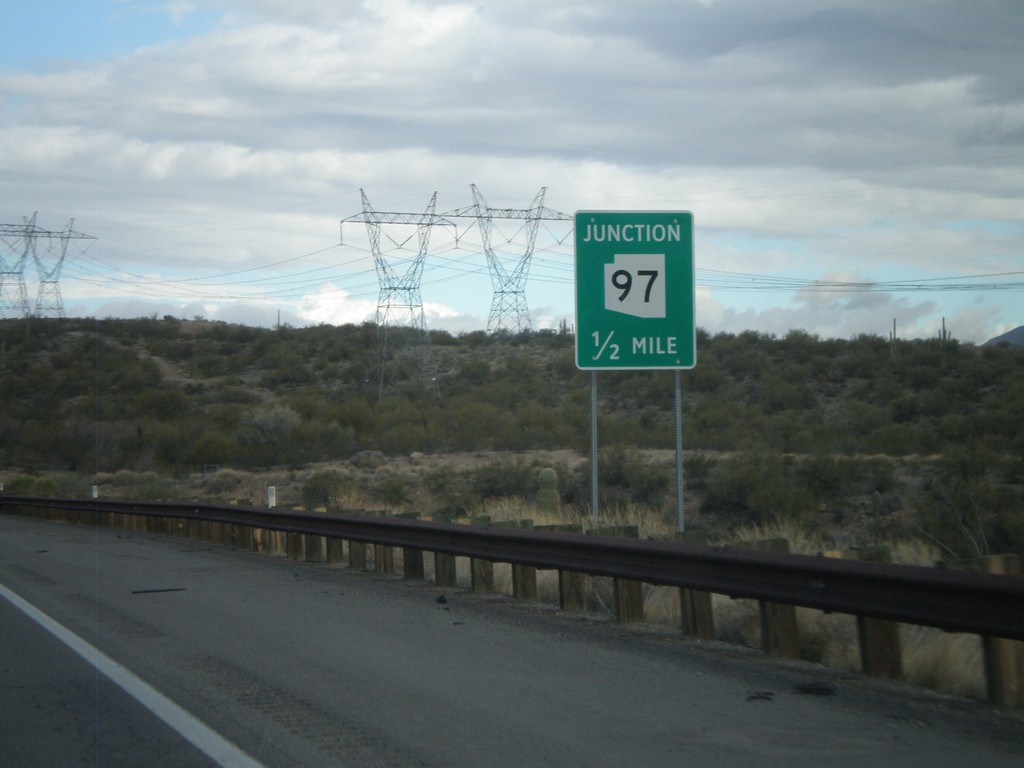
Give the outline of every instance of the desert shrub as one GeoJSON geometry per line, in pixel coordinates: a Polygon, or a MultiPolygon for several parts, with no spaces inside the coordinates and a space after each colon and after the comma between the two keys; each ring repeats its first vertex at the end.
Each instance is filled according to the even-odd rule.
{"type": "Polygon", "coordinates": [[[344,427],[336,423],[317,420],[304,421],[297,426],[293,434],[293,450],[292,463],[303,463],[336,460],[350,456],[359,450],[359,445],[355,432],[349,427],[344,427]]]}
{"type": "Polygon", "coordinates": [[[843,432],[848,436],[852,443],[851,448],[857,449],[861,440],[866,436],[877,430],[884,428],[892,423],[892,415],[889,410],[860,400],[848,399],[843,404],[843,432]]]}
{"type": "Polygon", "coordinates": [[[715,458],[709,455],[701,453],[684,454],[684,480],[689,490],[701,490],[705,487],[708,475],[717,462],[715,458]]]}
{"type": "Polygon", "coordinates": [[[774,374],[763,379],[760,383],[758,398],[764,410],[769,413],[782,410],[807,409],[813,404],[814,398],[813,392],[803,378],[795,374],[784,375],[774,374]]]}
{"type": "Polygon", "coordinates": [[[796,475],[805,487],[819,500],[831,500],[839,497],[854,484],[862,478],[863,467],[859,460],[848,457],[829,455],[818,455],[810,457],[799,463],[796,470],[796,475]]]}
{"type": "Polygon", "coordinates": [[[196,467],[210,465],[222,465],[231,463],[239,453],[239,447],[233,436],[217,431],[210,431],[201,435],[192,445],[187,455],[187,463],[196,467]]]}
{"type": "Polygon", "coordinates": [[[918,510],[917,519],[923,533],[942,548],[952,558],[970,558],[1005,552],[1024,552],[1024,523],[1020,519],[1019,511],[1023,500],[1020,489],[997,484],[996,456],[978,444],[971,444],[942,456],[938,462],[935,474],[926,482],[924,502],[918,510]]]}
{"type": "Polygon", "coordinates": [[[1014,456],[1005,458],[1000,465],[999,470],[1003,481],[1007,483],[1011,483],[1019,485],[1024,485],[1024,456],[1014,456]]]}
{"type": "Polygon", "coordinates": [[[463,515],[481,502],[480,498],[466,475],[458,472],[451,465],[444,465],[427,471],[424,476],[424,483],[433,500],[434,512],[456,515],[463,515]]]}
{"type": "Polygon", "coordinates": [[[17,495],[49,495],[55,492],[56,488],[56,483],[51,479],[44,476],[40,476],[29,474],[20,474],[11,479],[7,485],[7,490],[11,493],[17,495]]]}
{"type": "Polygon", "coordinates": [[[153,500],[175,498],[176,494],[174,480],[152,471],[138,472],[123,469],[112,473],[107,472],[97,474],[94,479],[96,484],[102,488],[101,493],[111,493],[121,498],[128,498],[153,500]]]}
{"type": "Polygon", "coordinates": [[[240,420],[235,436],[240,447],[240,460],[250,466],[263,466],[288,463],[293,444],[293,434],[301,422],[299,415],[290,408],[273,405],[257,407],[240,420]]]}
{"type": "Polygon", "coordinates": [[[656,464],[638,451],[626,448],[621,445],[614,445],[598,452],[598,482],[603,489],[602,496],[612,504],[631,502],[659,506],[663,503],[674,478],[674,472],[671,467],[656,464]]]}
{"type": "Polygon", "coordinates": [[[693,391],[707,393],[717,392],[728,385],[729,380],[721,368],[714,364],[714,359],[709,360],[702,358],[696,367],[686,372],[683,386],[685,391],[693,391]]]}
{"type": "Polygon", "coordinates": [[[763,522],[768,520],[793,518],[806,519],[814,506],[814,497],[810,490],[799,482],[792,469],[792,461],[784,457],[765,454],[742,454],[719,461],[710,472],[706,484],[703,510],[732,516],[737,522],[763,522]]]}
{"type": "Polygon", "coordinates": [[[475,469],[471,474],[471,488],[480,499],[512,497],[532,498],[536,491],[538,469],[521,460],[499,459],[475,469]]]}
{"type": "Polygon", "coordinates": [[[517,451],[535,449],[549,449],[571,443],[575,436],[565,427],[560,413],[536,403],[525,403],[513,414],[505,419],[500,431],[494,434],[492,444],[495,449],[517,451]]]}
{"type": "Polygon", "coordinates": [[[814,447],[815,437],[813,420],[806,414],[790,410],[770,415],[764,419],[763,435],[766,444],[765,449],[786,453],[811,451],[814,447]]]}
{"type": "Polygon", "coordinates": [[[180,417],[187,407],[187,398],[180,389],[172,387],[149,388],[139,394],[136,400],[138,412],[142,415],[156,419],[172,419],[180,417]]]}
{"type": "Polygon", "coordinates": [[[675,474],[671,467],[654,463],[639,453],[630,454],[623,469],[626,476],[626,486],[630,489],[630,500],[639,504],[648,504],[655,507],[662,505],[669,491],[675,474]]]}
{"type": "Polygon", "coordinates": [[[246,479],[246,475],[230,469],[220,469],[216,471],[203,474],[202,485],[207,492],[217,495],[234,492],[241,488],[246,479]]]}
{"type": "Polygon", "coordinates": [[[402,474],[392,472],[387,474],[378,481],[374,490],[374,495],[386,504],[395,507],[403,506],[409,500],[411,491],[408,479],[402,474]]]}
{"type": "Polygon", "coordinates": [[[268,353],[259,359],[260,366],[265,370],[260,383],[265,387],[291,386],[310,383],[315,379],[305,359],[293,349],[279,344],[271,348],[268,353]]]}
{"type": "Polygon", "coordinates": [[[455,376],[455,385],[460,391],[474,387],[482,386],[490,380],[491,373],[489,363],[484,359],[471,359],[461,363],[455,376]]]}
{"type": "Polygon", "coordinates": [[[351,488],[353,481],[340,471],[332,469],[313,473],[302,486],[301,496],[303,507],[308,510],[332,506],[338,497],[351,488]]]}
{"type": "Polygon", "coordinates": [[[758,456],[743,455],[726,458],[716,463],[708,474],[705,485],[706,492],[703,507],[703,511],[725,514],[735,514],[745,512],[749,503],[749,499],[759,483],[765,477],[764,458],[758,456]]]}

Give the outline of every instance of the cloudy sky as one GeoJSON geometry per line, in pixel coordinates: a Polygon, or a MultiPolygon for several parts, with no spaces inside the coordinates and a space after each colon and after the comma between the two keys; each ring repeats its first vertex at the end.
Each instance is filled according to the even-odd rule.
{"type": "MultiPolygon", "coordinates": [[[[19,224],[37,212],[36,226],[58,232],[73,218],[74,230],[97,239],[70,241],[58,284],[69,316],[196,316],[262,325],[358,322],[374,317],[379,287],[365,225],[342,220],[362,213],[361,188],[377,212],[422,212],[437,191],[437,213],[470,207],[474,183],[492,208],[525,209],[545,187],[544,206],[569,214],[581,209],[689,210],[696,220],[697,324],[713,332],[754,330],[781,335],[793,328],[842,339],[862,332],[911,338],[934,336],[943,321],[957,339],[980,342],[1024,323],[1024,6],[1017,0],[539,0],[468,2],[391,0],[8,0],[0,33],[0,224],[19,224]]],[[[486,327],[492,289],[477,222],[467,217],[433,229],[421,281],[428,326],[460,331],[486,327]]],[[[541,225],[526,292],[535,328],[573,321],[573,240],[569,222],[551,220],[541,225]]],[[[417,253],[416,227],[389,224],[382,233],[382,254],[399,273],[417,253]]],[[[521,221],[495,222],[494,243],[513,262],[526,247],[521,221]]],[[[36,242],[44,270],[60,251],[44,237],[36,242]]],[[[31,301],[37,290],[37,269],[24,272],[31,301]]],[[[5,265],[14,262],[17,246],[0,244],[5,265]]]]}

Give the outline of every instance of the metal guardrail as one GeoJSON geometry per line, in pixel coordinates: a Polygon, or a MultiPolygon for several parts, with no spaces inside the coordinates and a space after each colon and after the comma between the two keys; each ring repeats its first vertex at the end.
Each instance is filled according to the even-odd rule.
{"type": "Polygon", "coordinates": [[[475,559],[574,572],[711,592],[738,598],[748,598],[995,637],[1024,640],[1024,579],[985,573],[698,545],[505,528],[494,528],[394,518],[341,516],[319,513],[221,505],[110,500],[55,499],[0,495],[0,512],[16,507],[207,521],[471,557],[475,559]]]}

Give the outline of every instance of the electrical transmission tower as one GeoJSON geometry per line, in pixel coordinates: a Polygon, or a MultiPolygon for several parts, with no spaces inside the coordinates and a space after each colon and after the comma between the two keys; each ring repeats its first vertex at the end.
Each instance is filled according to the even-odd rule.
{"type": "Polygon", "coordinates": [[[91,240],[96,238],[73,231],[73,219],[59,232],[44,230],[36,225],[37,213],[30,219],[24,217],[22,225],[0,225],[0,242],[3,246],[2,250],[14,252],[17,256],[9,262],[0,251],[0,311],[11,310],[21,316],[28,316],[30,312],[24,275],[27,260],[30,254],[36,267],[39,280],[38,292],[33,311],[37,316],[66,317],[59,283],[60,275],[66,260],[69,241],[74,239],[91,240]]]}
{"type": "MultiPolygon", "coordinates": [[[[548,220],[571,221],[573,217],[543,206],[546,187],[541,188],[528,209],[503,209],[491,208],[475,185],[471,185],[474,201],[473,205],[440,214],[435,213],[437,193],[433,195],[424,213],[380,212],[373,209],[365,192],[361,190],[363,212],[342,220],[342,226],[346,222],[362,222],[366,224],[379,284],[379,295],[376,316],[379,356],[379,396],[384,397],[394,375],[396,342],[391,338],[400,334],[398,341],[405,340],[406,346],[420,344],[426,352],[421,356],[429,358],[426,324],[421,293],[421,282],[432,226],[448,226],[458,231],[452,219],[467,218],[477,221],[492,282],[493,295],[487,330],[492,334],[499,331],[520,332],[532,328],[526,300],[526,285],[540,223],[548,220]],[[386,256],[382,247],[382,226],[388,224],[415,225],[418,249],[415,256],[397,263],[386,256]],[[493,223],[502,220],[523,222],[520,231],[503,243],[496,243],[493,223]],[[526,247],[507,255],[513,240],[521,240],[520,232],[525,232],[526,247]],[[408,326],[399,332],[388,330],[397,325],[408,326]]],[[[389,239],[396,250],[410,250],[406,245],[414,238],[410,236],[403,240],[389,239]]]]}
{"type": "MultiPolygon", "coordinates": [[[[424,213],[420,214],[374,211],[365,191],[360,189],[363,211],[361,215],[350,217],[344,221],[360,221],[366,224],[379,285],[379,293],[375,320],[378,336],[378,397],[384,398],[397,372],[398,347],[405,347],[413,357],[420,350],[420,357],[428,357],[427,329],[421,292],[423,266],[428,251],[431,227],[441,225],[455,226],[435,214],[437,193],[433,194],[424,213]],[[414,225],[417,249],[411,258],[400,259],[385,253],[381,245],[384,224],[414,225]],[[395,326],[405,326],[401,331],[395,326]]],[[[414,238],[410,237],[399,241],[389,237],[398,251],[407,250],[407,244],[414,238]]]]}
{"type": "MultiPolygon", "coordinates": [[[[471,216],[477,219],[492,283],[493,294],[487,329],[488,333],[504,331],[519,332],[530,330],[532,324],[526,298],[526,286],[540,222],[544,220],[572,220],[571,216],[544,207],[543,202],[547,187],[541,187],[528,209],[496,209],[489,206],[474,183],[471,187],[474,200],[473,206],[443,215],[453,217],[471,216]],[[494,244],[493,225],[495,220],[524,221],[525,248],[510,255],[501,254],[494,244]]],[[[511,243],[511,239],[501,247],[511,243]]]]}
{"type": "Polygon", "coordinates": [[[66,316],[59,284],[60,275],[66,259],[69,239],[94,239],[76,232],[71,229],[75,220],[71,219],[60,233],[47,232],[43,233],[50,243],[45,257],[40,256],[36,243],[40,235],[33,238],[32,254],[38,271],[39,285],[34,311],[37,316],[62,318],[66,316]]]}
{"type": "Polygon", "coordinates": [[[31,233],[35,231],[36,214],[30,220],[25,217],[23,225],[0,225],[0,284],[0,314],[11,312],[22,317],[30,315],[24,273],[26,263],[34,241],[31,233]]]}
{"type": "MultiPolygon", "coordinates": [[[[419,215],[411,214],[379,212],[374,211],[364,190],[360,190],[363,208],[362,220],[366,223],[379,284],[379,292],[376,320],[376,325],[408,325],[422,335],[427,332],[421,293],[421,283],[423,266],[429,244],[430,228],[435,222],[436,192],[432,196],[424,213],[419,215]],[[386,224],[414,224],[417,228],[418,252],[400,268],[398,263],[388,261],[381,248],[381,225],[386,224]]],[[[408,241],[395,242],[402,249],[408,241]]]]}

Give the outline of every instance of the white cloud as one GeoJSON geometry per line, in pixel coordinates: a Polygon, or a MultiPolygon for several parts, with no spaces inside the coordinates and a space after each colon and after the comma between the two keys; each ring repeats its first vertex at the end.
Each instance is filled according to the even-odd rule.
{"type": "Polygon", "coordinates": [[[373,320],[378,306],[376,300],[360,299],[352,299],[347,292],[328,283],[318,291],[304,296],[299,305],[299,317],[307,324],[331,324],[340,325],[349,323],[358,324],[373,320]]]}
{"type": "MultiPolygon", "coordinates": [[[[145,274],[148,301],[184,302],[174,281],[192,277],[194,297],[213,306],[274,304],[294,307],[303,322],[373,315],[377,285],[367,266],[345,265],[359,253],[368,260],[364,233],[336,253],[339,219],[360,211],[359,189],[364,187],[379,210],[420,211],[436,189],[442,211],[470,204],[469,183],[478,183],[493,206],[525,207],[543,184],[553,208],[688,209],[696,213],[699,267],[817,279],[830,272],[855,271],[874,280],[935,278],[1022,270],[1019,245],[1024,226],[1024,89],[1018,55],[1024,20],[1013,3],[909,0],[898,7],[875,0],[700,3],[526,1],[519,3],[293,0],[176,0],[163,7],[184,29],[192,16],[221,12],[221,20],[192,34],[42,71],[0,69],[0,224],[38,211],[49,224],[74,217],[79,228],[101,240],[69,276],[77,296],[96,286],[129,285],[128,275],[145,274]]],[[[800,327],[845,336],[872,323],[854,295],[824,303],[790,293],[725,292],[701,288],[702,325],[730,330],[745,322],[760,330],[800,327]]],[[[978,341],[1022,322],[1012,291],[970,294],[962,292],[893,295],[880,314],[902,313],[923,330],[947,316],[978,341]]],[[[486,323],[486,302],[454,278],[431,287],[430,301],[456,314],[428,313],[430,324],[486,323]]],[[[572,313],[543,294],[534,326],[572,313]]]]}

